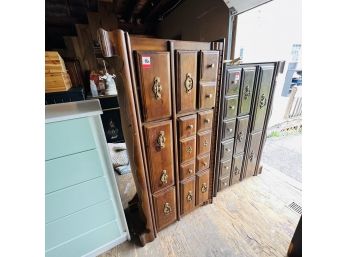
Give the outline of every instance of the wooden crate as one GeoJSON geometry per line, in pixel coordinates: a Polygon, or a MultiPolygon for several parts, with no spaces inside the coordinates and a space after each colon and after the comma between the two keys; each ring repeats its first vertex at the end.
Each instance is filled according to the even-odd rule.
{"type": "Polygon", "coordinates": [[[61,57],[58,52],[54,51],[46,51],[45,54],[45,72],[48,73],[58,73],[67,72],[64,61],[61,57]]]}
{"type": "Polygon", "coordinates": [[[65,91],[69,90],[72,86],[72,85],[69,74],[65,72],[60,72],[62,73],[46,73],[45,84],[45,91],[46,93],[57,92],[65,91]]]}

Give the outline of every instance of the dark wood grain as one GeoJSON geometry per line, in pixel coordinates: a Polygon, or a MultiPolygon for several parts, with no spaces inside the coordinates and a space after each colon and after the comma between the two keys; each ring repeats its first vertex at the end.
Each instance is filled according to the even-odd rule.
{"type": "Polygon", "coordinates": [[[187,163],[182,164],[181,163],[179,172],[180,174],[180,180],[183,180],[189,177],[194,175],[196,170],[195,167],[195,160],[194,160],[187,163]]]}
{"type": "Polygon", "coordinates": [[[194,135],[193,137],[185,138],[186,139],[181,139],[179,143],[180,145],[180,161],[181,163],[189,161],[194,159],[196,155],[196,138],[194,135]]]}
{"type": "Polygon", "coordinates": [[[199,172],[206,169],[210,167],[210,154],[205,154],[207,155],[197,156],[197,158],[196,171],[199,172]]]}
{"type": "Polygon", "coordinates": [[[184,215],[192,211],[195,207],[195,176],[193,176],[193,177],[187,180],[180,182],[180,186],[181,204],[181,214],[184,215]]]}
{"type": "Polygon", "coordinates": [[[179,138],[181,139],[192,136],[196,134],[197,120],[196,114],[192,115],[191,115],[178,118],[178,124],[179,134],[179,138]]]}

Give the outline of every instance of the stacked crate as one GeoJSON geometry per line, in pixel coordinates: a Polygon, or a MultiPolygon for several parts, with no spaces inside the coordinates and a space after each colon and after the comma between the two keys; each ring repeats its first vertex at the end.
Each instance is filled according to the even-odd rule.
{"type": "Polygon", "coordinates": [[[45,92],[48,93],[55,92],[68,91],[71,87],[72,85],[69,74],[68,74],[63,60],[59,54],[58,52],[52,51],[46,51],[45,54],[45,92]]]}

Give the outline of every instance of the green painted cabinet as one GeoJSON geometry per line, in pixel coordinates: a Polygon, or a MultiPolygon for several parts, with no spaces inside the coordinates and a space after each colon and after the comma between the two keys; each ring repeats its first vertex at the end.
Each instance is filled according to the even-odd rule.
{"type": "Polygon", "coordinates": [[[45,183],[45,248],[47,257],[68,257],[95,256],[129,239],[129,234],[108,150],[100,118],[101,110],[99,100],[91,100],[46,106],[46,118],[45,183]]]}

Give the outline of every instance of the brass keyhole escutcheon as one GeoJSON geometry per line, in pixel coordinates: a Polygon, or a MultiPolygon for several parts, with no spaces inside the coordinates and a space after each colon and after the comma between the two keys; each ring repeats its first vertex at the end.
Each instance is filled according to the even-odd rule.
{"type": "Polygon", "coordinates": [[[202,194],[203,193],[207,192],[207,190],[208,188],[206,183],[203,183],[201,189],[202,194]]]}
{"type": "Polygon", "coordinates": [[[237,140],[240,142],[243,140],[244,136],[243,137],[243,133],[244,132],[240,131],[237,136],[237,140]]]}
{"type": "Polygon", "coordinates": [[[238,175],[239,174],[239,170],[238,167],[235,167],[234,171],[234,175],[238,175]]]}
{"type": "Polygon", "coordinates": [[[188,74],[187,72],[186,77],[184,84],[186,92],[186,93],[190,93],[193,88],[193,79],[191,74],[189,72],[188,74]]]}
{"type": "Polygon", "coordinates": [[[193,196],[192,191],[188,191],[187,197],[186,198],[188,202],[192,201],[193,200],[193,196]]]}
{"type": "Polygon", "coordinates": [[[254,156],[254,152],[252,150],[249,156],[250,161],[252,161],[254,156]]]}
{"type": "Polygon", "coordinates": [[[167,184],[168,182],[168,175],[166,170],[162,170],[162,174],[160,178],[160,180],[162,183],[163,184],[167,184]]]}
{"type": "Polygon", "coordinates": [[[210,121],[210,119],[204,119],[204,123],[209,123],[210,121]]]}
{"type": "Polygon", "coordinates": [[[250,96],[251,92],[250,88],[247,84],[247,86],[245,86],[244,93],[244,99],[246,99],[250,96]]]}
{"type": "Polygon", "coordinates": [[[260,100],[260,108],[263,108],[266,104],[266,99],[265,94],[262,94],[260,100]]]}
{"type": "Polygon", "coordinates": [[[161,97],[162,87],[160,83],[160,79],[159,77],[155,77],[154,79],[154,83],[152,89],[153,92],[156,99],[161,99],[161,97]]]}
{"type": "Polygon", "coordinates": [[[169,203],[166,202],[164,205],[163,213],[166,215],[168,215],[172,210],[169,203]]]}
{"type": "Polygon", "coordinates": [[[208,146],[208,142],[206,138],[203,145],[206,146],[204,147],[208,146]]]}
{"type": "Polygon", "coordinates": [[[164,131],[160,131],[159,134],[158,138],[157,139],[157,146],[161,149],[162,149],[165,147],[165,143],[166,139],[165,136],[164,131]]]}
{"type": "Polygon", "coordinates": [[[189,146],[186,148],[186,152],[190,154],[192,153],[193,149],[191,146],[189,146]]]}

